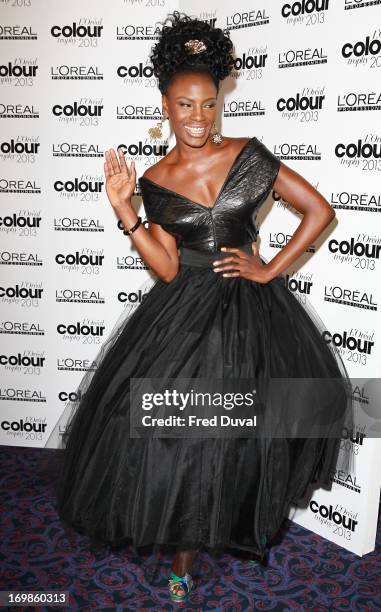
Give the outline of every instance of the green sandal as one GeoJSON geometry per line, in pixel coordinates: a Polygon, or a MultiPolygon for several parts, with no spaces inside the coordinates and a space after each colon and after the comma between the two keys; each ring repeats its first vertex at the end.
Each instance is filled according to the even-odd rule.
{"type": "Polygon", "coordinates": [[[177,576],[171,568],[169,575],[168,582],[168,586],[171,599],[178,602],[185,601],[188,597],[194,586],[194,582],[191,574],[186,572],[183,577],[177,576]],[[174,591],[175,584],[181,586],[183,593],[182,595],[177,595],[174,591]]]}

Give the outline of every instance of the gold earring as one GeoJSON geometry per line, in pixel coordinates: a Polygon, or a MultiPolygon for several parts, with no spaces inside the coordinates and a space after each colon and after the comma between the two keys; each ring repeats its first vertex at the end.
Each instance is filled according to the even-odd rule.
{"type": "Polygon", "coordinates": [[[215,121],[212,128],[214,130],[211,132],[210,137],[213,143],[215,144],[219,144],[222,142],[223,138],[221,134],[218,130],[216,126],[215,121]]]}
{"type": "Polygon", "coordinates": [[[149,129],[148,132],[151,139],[156,140],[161,139],[163,135],[162,133],[162,129],[163,123],[168,117],[167,117],[163,115],[162,119],[159,121],[155,127],[149,129]]]}

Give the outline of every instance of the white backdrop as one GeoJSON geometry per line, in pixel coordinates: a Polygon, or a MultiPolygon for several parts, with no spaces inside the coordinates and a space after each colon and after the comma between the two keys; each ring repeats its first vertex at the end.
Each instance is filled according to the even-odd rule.
{"type": "MultiPolygon", "coordinates": [[[[104,191],[103,150],[124,144],[127,159],[135,159],[139,176],[175,144],[173,136],[166,133],[159,145],[149,141],[148,130],[160,119],[162,99],[147,56],[157,36],[157,21],[176,8],[230,30],[237,59],[235,73],[223,82],[220,97],[221,132],[228,136],[257,136],[283,161],[310,181],[336,209],[336,221],[287,274],[289,288],[303,304],[308,299],[326,324],[326,339],[339,350],[350,375],[363,380],[354,400],[364,402],[367,379],[380,377],[380,330],[379,303],[380,237],[379,229],[381,158],[380,110],[381,106],[381,37],[379,8],[360,1],[252,2],[237,0],[233,13],[226,1],[169,2],[158,0],[104,2],[85,0],[51,4],[36,0],[3,2],[0,30],[2,57],[0,64],[1,94],[0,102],[1,208],[0,301],[1,444],[44,447],[68,400],[75,398],[75,389],[100,348],[125,306],[138,305],[144,297],[141,286],[154,278],[127,237],[122,234],[104,191]]],[[[307,509],[297,509],[292,519],[361,556],[374,548],[380,486],[380,443],[360,420],[355,431],[343,433],[342,450],[355,458],[353,472],[333,474],[333,491],[316,491],[307,509]]],[[[301,216],[274,193],[258,215],[261,254],[270,260],[291,237],[301,216]]],[[[137,191],[134,206],[145,218],[142,202],[137,191]]]]}

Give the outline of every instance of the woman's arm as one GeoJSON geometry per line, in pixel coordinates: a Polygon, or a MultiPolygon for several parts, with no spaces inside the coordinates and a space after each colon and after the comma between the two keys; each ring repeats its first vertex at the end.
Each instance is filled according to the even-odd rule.
{"type": "MultiPolygon", "coordinates": [[[[158,224],[150,223],[148,231],[142,224],[129,236],[142,258],[158,277],[165,282],[171,282],[178,272],[179,266],[176,238],[167,232],[158,224]]],[[[110,202],[116,214],[126,229],[130,229],[138,221],[138,216],[131,203],[131,198],[136,186],[136,171],[134,162],[131,162],[129,170],[123,152],[118,150],[119,160],[114,150],[111,149],[105,152],[106,161],[104,167],[106,182],[106,191],[110,202]]]]}
{"type": "Polygon", "coordinates": [[[335,216],[335,211],[324,197],[305,179],[299,174],[281,162],[277,177],[272,187],[281,198],[303,214],[303,218],[289,242],[266,264],[266,268],[272,278],[283,272],[309,247],[329,224],[335,216]]]}
{"type": "Polygon", "coordinates": [[[177,274],[179,269],[179,259],[177,249],[176,238],[167,232],[159,224],[149,223],[149,230],[145,230],[145,236],[142,231],[138,236],[136,236],[140,228],[130,235],[133,241],[142,258],[158,277],[162,280],[167,283],[171,282],[177,274]]]}
{"type": "Polygon", "coordinates": [[[256,241],[252,243],[253,255],[250,255],[238,248],[226,247],[221,247],[221,251],[233,254],[223,258],[213,261],[214,271],[228,277],[240,276],[261,283],[268,283],[290,266],[314,241],[329,224],[335,215],[335,211],[320,193],[303,177],[281,162],[278,171],[277,177],[273,185],[274,190],[286,201],[303,214],[303,218],[289,242],[279,251],[275,257],[265,265],[261,259],[256,241]]]}

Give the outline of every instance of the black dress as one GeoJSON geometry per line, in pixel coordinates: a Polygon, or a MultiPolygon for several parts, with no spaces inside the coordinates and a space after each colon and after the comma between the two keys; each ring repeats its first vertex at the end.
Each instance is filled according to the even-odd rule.
{"type": "Polygon", "coordinates": [[[213,271],[212,264],[221,246],[240,246],[250,253],[251,244],[256,238],[255,216],[271,190],[280,165],[279,159],[254,136],[247,142],[234,161],[212,210],[142,176],[139,181],[147,218],[175,236],[180,250],[180,266],[177,276],[169,284],[156,278],[140,305],[124,315],[102,349],[96,371],[86,375],[79,388],[81,399],[73,405],[62,443],[64,450],[61,475],[57,483],[57,505],[62,521],[99,541],[115,544],[126,542],[134,545],[167,544],[179,547],[218,549],[228,547],[249,551],[262,557],[267,544],[278,530],[292,503],[302,499],[311,484],[330,487],[330,471],[335,467],[340,433],[348,408],[345,368],[340,358],[323,338],[324,325],[311,307],[302,306],[285,285],[280,275],[265,285],[237,277],[225,277],[213,271]],[[172,438],[167,437],[148,439],[130,437],[130,378],[171,378],[250,379],[263,383],[274,377],[289,379],[325,379],[326,385],[295,390],[286,389],[267,398],[267,435],[273,425],[274,438],[263,435],[242,437],[172,438]],[[278,434],[281,411],[292,415],[292,422],[307,420],[315,430],[310,438],[301,427],[302,435],[291,439],[278,434]]]}

